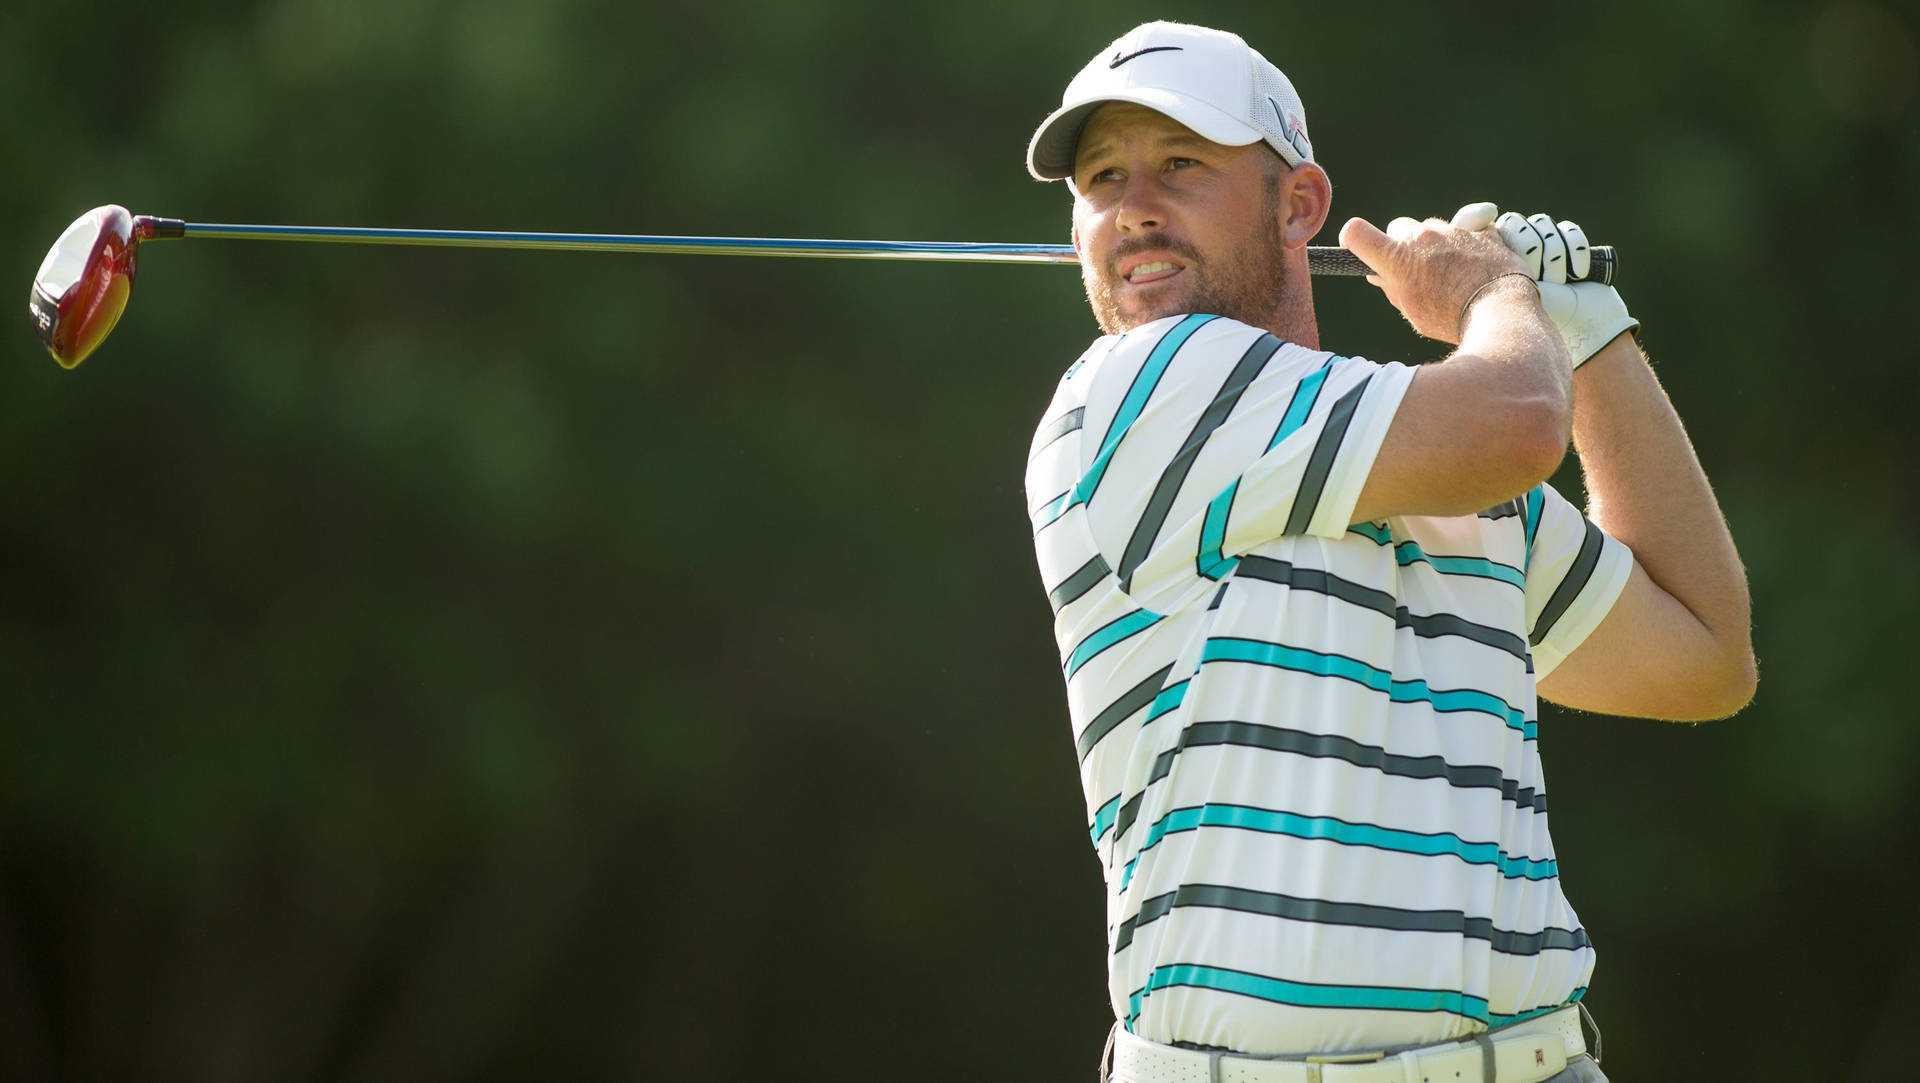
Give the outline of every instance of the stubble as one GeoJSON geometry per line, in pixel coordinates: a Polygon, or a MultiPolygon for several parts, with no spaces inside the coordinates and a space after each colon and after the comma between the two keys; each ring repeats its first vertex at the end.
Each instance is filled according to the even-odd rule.
{"type": "Polygon", "coordinates": [[[1278,175],[1269,175],[1266,185],[1268,213],[1260,216],[1258,226],[1248,231],[1233,250],[1207,258],[1192,245],[1157,233],[1131,238],[1117,246],[1102,268],[1082,263],[1083,282],[1090,307],[1103,333],[1113,335],[1167,316],[1200,312],[1227,317],[1253,326],[1268,327],[1283,308],[1291,284],[1283,236],[1277,214],[1270,212],[1278,201],[1278,175]],[[1183,290],[1169,292],[1153,304],[1124,311],[1115,292],[1115,284],[1122,282],[1119,267],[1128,256],[1147,250],[1170,251],[1180,256],[1186,265],[1182,275],[1188,280],[1183,290]]]}

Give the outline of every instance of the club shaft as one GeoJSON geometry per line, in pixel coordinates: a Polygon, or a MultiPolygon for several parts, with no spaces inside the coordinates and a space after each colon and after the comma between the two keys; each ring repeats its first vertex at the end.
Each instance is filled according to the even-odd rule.
{"type": "MultiPolygon", "coordinates": [[[[844,240],[438,230],[382,228],[191,223],[175,219],[143,218],[143,238],[199,238],[444,247],[760,256],[769,257],[910,260],[963,262],[1071,264],[1079,262],[1070,245],[927,241],[844,240]]],[[[1314,275],[1358,276],[1372,273],[1363,262],[1342,247],[1309,247],[1309,270],[1314,275]]],[[[1594,247],[1595,278],[1611,282],[1614,256],[1610,248],[1594,247]]]]}
{"type": "MultiPolygon", "coordinates": [[[[147,239],[200,238],[414,246],[854,259],[914,260],[964,262],[1072,264],[1079,262],[1070,245],[968,242],[848,240],[440,230],[382,228],[196,223],[154,218],[147,239]]],[[[1368,274],[1358,260],[1341,248],[1309,248],[1310,267],[1315,274],[1368,274]]]]}

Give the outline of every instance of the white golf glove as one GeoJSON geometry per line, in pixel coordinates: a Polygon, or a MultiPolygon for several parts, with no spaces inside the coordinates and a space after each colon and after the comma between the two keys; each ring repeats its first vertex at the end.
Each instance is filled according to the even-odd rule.
{"type": "Polygon", "coordinates": [[[1629,314],[1617,291],[1608,284],[1584,281],[1590,269],[1590,251],[1584,230],[1570,220],[1556,223],[1545,213],[1527,217],[1511,212],[1501,214],[1493,203],[1474,203],[1461,208],[1452,219],[1453,226],[1472,231],[1492,227],[1500,239],[1525,262],[1541,290],[1543,306],[1569,348],[1576,369],[1621,334],[1638,328],[1640,323],[1629,314]]]}

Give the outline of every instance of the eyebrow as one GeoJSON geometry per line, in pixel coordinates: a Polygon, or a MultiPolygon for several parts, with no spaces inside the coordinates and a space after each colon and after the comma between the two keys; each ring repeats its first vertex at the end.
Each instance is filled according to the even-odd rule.
{"type": "MultiPolygon", "coordinates": [[[[1206,147],[1213,145],[1210,141],[1190,131],[1165,134],[1154,142],[1154,149],[1206,147]]],[[[1083,159],[1095,158],[1110,153],[1113,141],[1109,138],[1085,148],[1077,148],[1074,161],[1076,172],[1079,162],[1083,159]]]]}

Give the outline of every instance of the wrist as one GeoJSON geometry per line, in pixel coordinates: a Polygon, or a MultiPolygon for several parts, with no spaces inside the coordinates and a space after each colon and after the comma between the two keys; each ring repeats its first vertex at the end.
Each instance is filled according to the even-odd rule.
{"type": "Polygon", "coordinates": [[[1645,364],[1645,356],[1639,347],[1636,336],[1631,329],[1621,332],[1605,345],[1576,367],[1576,371],[1585,372],[1591,369],[1599,371],[1624,365],[1645,364]]]}
{"type": "Polygon", "coordinates": [[[1497,275],[1483,283],[1472,293],[1462,305],[1458,321],[1459,338],[1464,338],[1466,328],[1473,314],[1483,302],[1500,298],[1529,300],[1537,304],[1542,296],[1538,286],[1530,274],[1520,271],[1513,271],[1497,275]]]}

